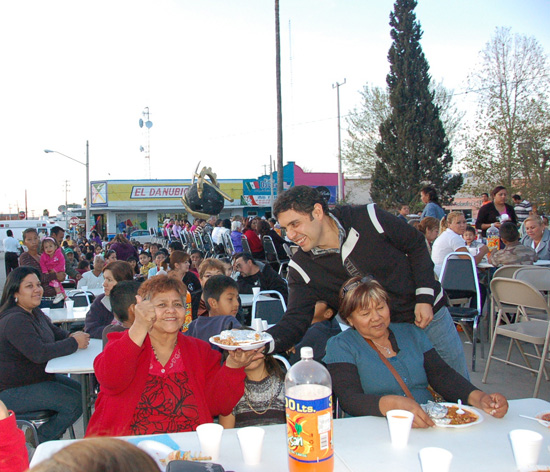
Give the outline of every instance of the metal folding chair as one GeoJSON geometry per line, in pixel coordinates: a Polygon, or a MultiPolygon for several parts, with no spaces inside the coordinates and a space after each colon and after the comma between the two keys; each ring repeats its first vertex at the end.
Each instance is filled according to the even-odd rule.
{"type": "Polygon", "coordinates": [[[83,307],[90,306],[93,302],[95,300],[95,296],[92,292],[79,289],[72,290],[67,292],[67,296],[74,301],[74,307],[83,307]]]}
{"type": "Polygon", "coordinates": [[[550,309],[548,303],[540,292],[529,284],[520,280],[501,278],[493,278],[490,286],[498,308],[498,317],[482,382],[486,383],[491,362],[494,359],[532,372],[537,374],[533,396],[538,397],[542,373],[548,381],[548,375],[545,368],[545,364],[548,359],[548,350],[550,338],[550,309]],[[512,340],[505,359],[498,358],[493,353],[498,335],[506,337],[512,340]],[[523,365],[510,361],[512,345],[516,345],[526,365],[523,365]],[[516,321],[511,324],[506,316],[504,305],[515,307],[517,312],[516,321]],[[545,320],[530,318],[527,311],[532,309],[543,311],[546,316],[545,320]],[[526,352],[521,343],[531,343],[536,354],[526,352]],[[532,368],[529,358],[539,359],[539,368],[532,368]]]}
{"type": "Polygon", "coordinates": [[[260,291],[258,295],[254,296],[252,305],[251,316],[251,321],[257,318],[264,320],[270,325],[276,324],[282,317],[286,311],[286,304],[282,295],[280,292],[273,290],[267,290],[265,291],[260,291]],[[261,300],[259,296],[266,295],[275,297],[268,300],[261,300]]]}
{"type": "Polygon", "coordinates": [[[263,246],[266,257],[266,261],[276,269],[278,266],[278,271],[279,275],[282,275],[288,267],[288,263],[290,262],[290,259],[280,259],[276,250],[275,246],[271,237],[265,234],[262,239],[263,246]]]}
{"type": "Polygon", "coordinates": [[[252,252],[249,245],[248,240],[245,235],[242,235],[242,242],[243,252],[245,252],[251,255],[252,255],[252,252]]]}
{"type": "Polygon", "coordinates": [[[231,237],[230,233],[223,233],[222,236],[222,243],[224,247],[225,253],[227,256],[231,258],[231,257],[235,252],[234,246],[231,237]]]}
{"type": "MultiPolygon", "coordinates": [[[[441,284],[446,292],[454,292],[460,294],[459,299],[467,298],[469,300],[474,297],[476,301],[476,308],[461,306],[450,306],[449,310],[455,324],[472,323],[472,369],[475,373],[476,351],[476,346],[478,339],[481,344],[482,358],[484,354],[483,342],[478,332],[480,317],[481,319],[481,299],[479,289],[479,283],[475,261],[472,255],[466,252],[453,252],[445,257],[443,264],[440,278],[441,284]]],[[[463,331],[467,334],[467,330],[463,331]]]]}

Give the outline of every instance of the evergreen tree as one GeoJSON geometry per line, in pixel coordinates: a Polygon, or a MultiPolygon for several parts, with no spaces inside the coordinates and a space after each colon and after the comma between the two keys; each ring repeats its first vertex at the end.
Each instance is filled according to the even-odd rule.
{"type": "Polygon", "coordinates": [[[399,202],[414,203],[418,201],[420,189],[426,184],[430,184],[436,188],[442,202],[449,203],[462,184],[462,175],[450,175],[453,160],[449,143],[440,116],[440,109],[434,102],[434,93],[430,91],[429,66],[420,45],[422,32],[414,11],[417,4],[416,0],[396,0],[393,11],[390,15],[391,36],[393,41],[388,54],[390,69],[387,80],[390,97],[391,114],[380,126],[380,140],[375,150],[379,160],[376,164],[372,184],[371,195],[374,201],[385,207],[391,207],[399,202]]]}

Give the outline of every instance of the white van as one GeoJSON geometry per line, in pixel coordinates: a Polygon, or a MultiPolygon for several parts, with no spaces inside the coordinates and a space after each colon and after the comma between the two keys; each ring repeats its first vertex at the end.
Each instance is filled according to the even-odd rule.
{"type": "Polygon", "coordinates": [[[22,234],[25,229],[30,228],[35,228],[39,235],[40,239],[50,234],[50,230],[57,224],[53,224],[46,220],[0,220],[0,251],[4,252],[3,241],[7,236],[7,231],[10,230],[13,232],[13,237],[22,242],[22,234]]]}

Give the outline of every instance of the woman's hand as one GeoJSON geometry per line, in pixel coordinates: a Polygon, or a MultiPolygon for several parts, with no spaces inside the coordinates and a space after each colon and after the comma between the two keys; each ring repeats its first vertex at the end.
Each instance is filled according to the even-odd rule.
{"type": "Polygon", "coordinates": [[[66,273],[64,272],[57,272],[56,275],[58,281],[61,282],[65,280],[66,278],[66,273]]]}
{"type": "Polygon", "coordinates": [[[497,418],[501,418],[504,417],[508,410],[508,403],[506,398],[502,394],[498,393],[488,394],[480,390],[475,390],[469,395],[468,400],[469,404],[482,410],[488,414],[497,418]]]}
{"type": "Polygon", "coordinates": [[[425,428],[434,426],[433,422],[428,415],[417,402],[407,397],[395,395],[386,395],[381,398],[379,402],[379,409],[385,417],[388,411],[396,409],[406,410],[414,414],[414,418],[412,428],[425,428]]]}
{"type": "Polygon", "coordinates": [[[85,349],[89,346],[90,334],[80,331],[77,332],[71,333],[69,337],[72,337],[77,341],[79,350],[80,349],[85,349]]]}
{"type": "Polygon", "coordinates": [[[263,351],[263,347],[256,350],[245,351],[241,349],[237,349],[232,351],[228,351],[229,355],[225,362],[227,367],[236,369],[245,367],[254,361],[263,358],[264,356],[262,352],[263,351]]]}
{"type": "Polygon", "coordinates": [[[134,324],[144,329],[148,332],[151,330],[157,318],[155,308],[150,300],[143,300],[141,296],[136,295],[135,315],[135,319],[134,324]]]}

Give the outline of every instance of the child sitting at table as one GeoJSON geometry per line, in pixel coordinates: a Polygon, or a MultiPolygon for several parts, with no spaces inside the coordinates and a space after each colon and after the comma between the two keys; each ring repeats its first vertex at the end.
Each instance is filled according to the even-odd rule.
{"type": "Polygon", "coordinates": [[[320,363],[325,354],[327,341],[332,337],[338,334],[342,331],[339,323],[336,317],[336,311],[328,306],[325,301],[317,301],[315,307],[314,316],[310,327],[299,344],[298,344],[290,351],[289,362],[293,364],[301,360],[300,355],[300,349],[304,346],[308,346],[313,348],[314,355],[314,359],[320,363]]]}
{"type": "MultiPolygon", "coordinates": [[[[209,278],[215,275],[228,275],[224,273],[224,266],[222,262],[218,259],[212,258],[208,258],[203,260],[199,267],[198,272],[201,287],[204,287],[209,278]]],[[[208,310],[204,301],[203,293],[200,300],[198,309],[197,314],[198,317],[203,316],[208,316],[208,310]]]]}
{"type": "Polygon", "coordinates": [[[136,296],[141,283],[137,281],[120,281],[111,289],[110,296],[111,306],[114,317],[113,322],[104,328],[102,333],[103,347],[108,341],[107,334],[114,332],[120,332],[129,329],[133,324],[135,317],[135,312],[136,296]]]}
{"type": "Polygon", "coordinates": [[[479,241],[477,239],[476,229],[472,226],[468,225],[462,237],[463,237],[464,240],[468,249],[471,253],[470,248],[478,248],[482,246],[483,244],[479,241]]]}
{"type": "MultiPolygon", "coordinates": [[[[207,280],[203,288],[203,296],[208,312],[208,316],[201,316],[191,322],[187,331],[185,334],[208,342],[210,337],[217,335],[223,331],[241,327],[241,325],[235,317],[239,308],[239,296],[237,283],[230,277],[223,275],[214,275],[207,280]]],[[[220,350],[215,345],[213,348],[220,350]]]]}
{"type": "Polygon", "coordinates": [[[488,257],[489,262],[494,266],[505,265],[532,265],[537,259],[537,254],[533,249],[524,245],[519,242],[519,231],[516,225],[511,222],[504,222],[500,228],[500,237],[505,245],[505,249],[496,250],[490,253],[488,257]]]}
{"type": "Polygon", "coordinates": [[[272,355],[267,355],[263,358],[258,359],[245,368],[246,377],[244,394],[233,410],[232,414],[225,416],[219,415],[219,423],[226,428],[238,428],[250,426],[261,426],[286,423],[285,408],[284,374],[278,361],[272,355]]]}

